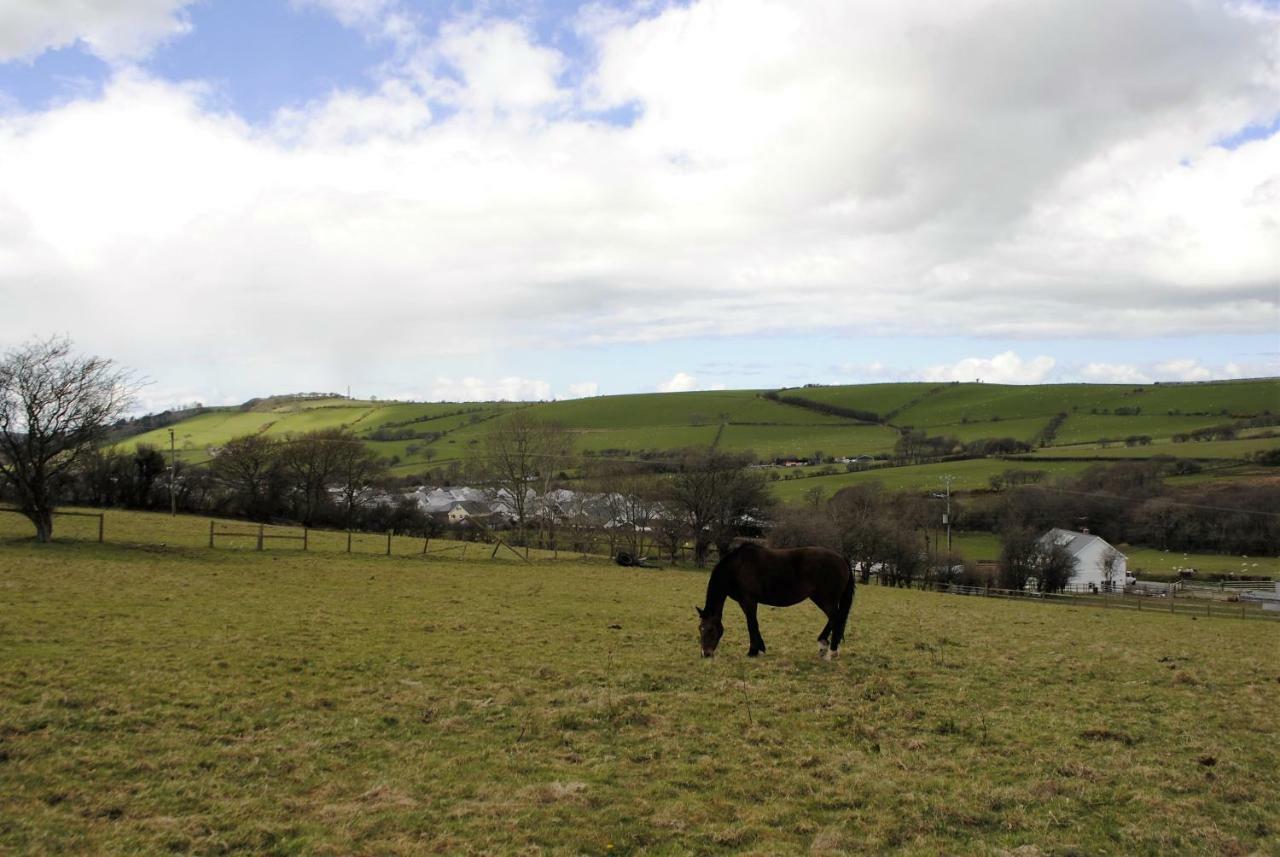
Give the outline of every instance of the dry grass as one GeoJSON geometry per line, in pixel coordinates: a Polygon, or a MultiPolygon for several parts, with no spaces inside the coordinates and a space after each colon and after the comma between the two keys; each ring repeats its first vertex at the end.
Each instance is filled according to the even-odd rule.
{"type": "Polygon", "coordinates": [[[1280,669],[1275,625],[1006,603],[869,587],[859,590],[846,657],[830,664],[816,659],[817,611],[806,606],[761,615],[769,655],[748,661],[740,618],[731,615],[721,658],[697,658],[693,610],[706,579],[697,573],[626,570],[602,564],[533,564],[57,544],[43,548],[12,541],[0,545],[0,853],[551,854],[847,853],[1052,854],[1275,853],[1280,850],[1280,669]]]}

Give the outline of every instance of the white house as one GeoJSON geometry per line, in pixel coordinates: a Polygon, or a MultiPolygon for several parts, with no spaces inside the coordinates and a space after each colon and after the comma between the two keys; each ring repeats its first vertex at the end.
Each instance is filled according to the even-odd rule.
{"type": "Polygon", "coordinates": [[[1067,590],[1080,591],[1121,591],[1129,580],[1127,570],[1127,557],[1098,536],[1083,532],[1070,531],[1056,528],[1043,535],[1039,540],[1042,545],[1057,544],[1065,548],[1075,561],[1075,569],[1067,585],[1067,590]],[[1115,560],[1109,561],[1113,555],[1115,560]]]}

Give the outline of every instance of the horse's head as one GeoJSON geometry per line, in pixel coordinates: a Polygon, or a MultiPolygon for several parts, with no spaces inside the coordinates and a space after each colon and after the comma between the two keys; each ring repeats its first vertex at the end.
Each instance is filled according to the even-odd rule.
{"type": "Polygon", "coordinates": [[[699,619],[699,633],[702,652],[704,657],[712,657],[723,634],[723,625],[720,615],[714,615],[709,612],[695,606],[699,619]]]}

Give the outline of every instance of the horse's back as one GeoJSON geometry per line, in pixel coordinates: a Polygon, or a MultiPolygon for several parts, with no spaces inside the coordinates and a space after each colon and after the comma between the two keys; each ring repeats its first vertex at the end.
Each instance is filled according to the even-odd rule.
{"type": "Polygon", "coordinates": [[[741,582],[760,602],[774,606],[788,606],[816,596],[838,598],[843,591],[851,574],[850,567],[841,555],[829,549],[817,546],[785,549],[775,549],[752,545],[748,556],[742,556],[739,568],[741,582]]]}

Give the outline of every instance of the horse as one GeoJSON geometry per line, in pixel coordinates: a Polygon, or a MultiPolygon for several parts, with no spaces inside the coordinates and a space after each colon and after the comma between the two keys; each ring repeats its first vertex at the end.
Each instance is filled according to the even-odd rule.
{"type": "Polygon", "coordinates": [[[700,641],[704,658],[713,655],[723,634],[722,612],[727,597],[736,600],[745,614],[750,639],[749,658],[767,651],[757,621],[757,605],[785,607],[810,599],[826,614],[828,620],[818,638],[820,657],[829,660],[837,657],[854,597],[856,584],[850,565],[840,554],[822,547],[805,547],[790,549],[771,549],[747,541],[726,553],[715,566],[708,581],[705,606],[698,609],[700,641]]]}

